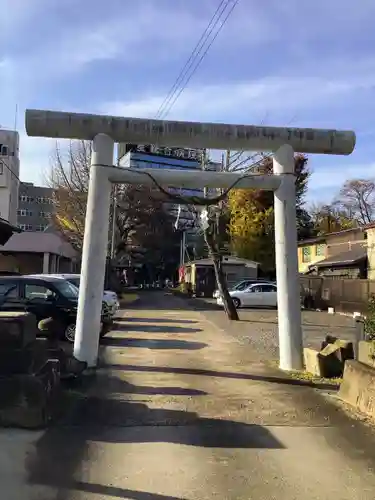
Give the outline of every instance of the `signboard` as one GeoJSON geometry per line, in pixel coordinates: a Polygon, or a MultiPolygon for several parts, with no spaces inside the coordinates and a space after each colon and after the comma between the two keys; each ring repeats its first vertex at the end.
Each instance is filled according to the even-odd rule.
{"type": "Polygon", "coordinates": [[[137,153],[150,154],[161,156],[165,156],[169,157],[195,161],[200,162],[202,161],[205,151],[204,149],[178,148],[165,147],[148,144],[142,145],[143,144],[138,144],[120,143],[118,146],[118,157],[119,159],[129,152],[137,153]]]}

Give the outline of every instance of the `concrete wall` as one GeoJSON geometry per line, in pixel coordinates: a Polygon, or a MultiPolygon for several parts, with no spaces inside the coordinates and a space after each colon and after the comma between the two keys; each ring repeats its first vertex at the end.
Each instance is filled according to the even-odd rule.
{"type": "Polygon", "coordinates": [[[371,280],[375,280],[375,228],[372,228],[367,230],[367,244],[368,266],[368,279],[371,280]]]}
{"type": "Polygon", "coordinates": [[[8,255],[0,254],[0,271],[14,271],[18,272],[22,274],[39,273],[43,273],[43,254],[26,254],[8,255]]]}
{"type": "MultiPolygon", "coordinates": [[[[30,253],[4,254],[0,254],[0,271],[13,271],[25,274],[43,273],[43,254],[30,253]]],[[[70,273],[76,271],[76,267],[72,264],[70,259],[59,257],[57,255],[49,254],[49,268],[48,272],[53,273],[70,273]]]]}

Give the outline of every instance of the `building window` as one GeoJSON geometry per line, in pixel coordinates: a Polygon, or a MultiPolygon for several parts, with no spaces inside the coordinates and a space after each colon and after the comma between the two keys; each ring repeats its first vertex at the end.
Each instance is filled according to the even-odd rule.
{"type": "Polygon", "coordinates": [[[26,231],[32,231],[32,229],[33,229],[31,224],[20,224],[18,225],[21,230],[26,231]]]}
{"type": "Polygon", "coordinates": [[[44,204],[52,204],[53,202],[52,198],[46,197],[37,197],[36,200],[37,203],[44,204]]]}
{"type": "Polygon", "coordinates": [[[34,198],[30,196],[25,195],[21,195],[19,198],[21,202],[33,202],[34,200],[34,198]]]}
{"type": "Polygon", "coordinates": [[[302,247],[302,260],[305,264],[306,263],[311,261],[311,247],[305,246],[306,247],[302,247]]]}
{"type": "Polygon", "coordinates": [[[25,209],[18,209],[17,211],[17,215],[20,216],[32,216],[33,212],[31,210],[25,209]]]}
{"type": "Polygon", "coordinates": [[[2,145],[1,150],[1,156],[9,156],[9,151],[8,146],[2,145]]]}
{"type": "Polygon", "coordinates": [[[3,170],[4,166],[2,161],[0,161],[0,175],[2,175],[3,174],[3,170]]]}
{"type": "Polygon", "coordinates": [[[324,256],[325,254],[325,245],[323,244],[318,244],[316,247],[316,256],[321,257],[319,256],[324,256]]]}
{"type": "Polygon", "coordinates": [[[40,217],[47,218],[51,218],[51,213],[49,212],[40,211],[39,214],[40,217]]]}

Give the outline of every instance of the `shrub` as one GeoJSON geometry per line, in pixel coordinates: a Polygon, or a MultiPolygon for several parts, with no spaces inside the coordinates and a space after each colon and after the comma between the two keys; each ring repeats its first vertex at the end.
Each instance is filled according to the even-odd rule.
{"type": "Polygon", "coordinates": [[[371,296],[368,302],[367,313],[366,317],[364,321],[364,331],[365,335],[368,340],[375,340],[375,295],[371,295],[371,296]]]}

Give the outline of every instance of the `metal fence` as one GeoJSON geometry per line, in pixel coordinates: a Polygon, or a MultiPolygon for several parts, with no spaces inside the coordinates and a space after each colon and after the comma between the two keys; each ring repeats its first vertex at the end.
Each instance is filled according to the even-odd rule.
{"type": "Polygon", "coordinates": [[[375,294],[375,281],[359,279],[338,279],[334,277],[329,278],[301,276],[301,283],[304,291],[305,297],[309,297],[311,306],[321,309],[326,309],[332,306],[336,311],[347,312],[357,312],[366,313],[368,306],[368,302],[371,296],[375,294]]]}

